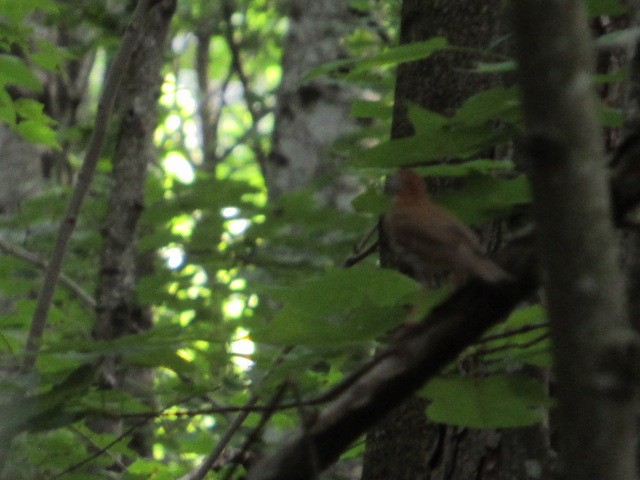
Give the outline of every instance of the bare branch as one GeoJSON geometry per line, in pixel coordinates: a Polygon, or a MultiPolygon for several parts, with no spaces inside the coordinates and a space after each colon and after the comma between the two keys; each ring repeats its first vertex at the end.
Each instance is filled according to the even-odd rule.
{"type": "Polygon", "coordinates": [[[72,465],[61,472],[49,478],[48,480],[54,480],[62,477],[76,470],[97,458],[108,452],[110,448],[123,440],[135,431],[140,428],[150,420],[146,418],[136,423],[119,435],[105,446],[84,459],[83,460],[72,465]]]}
{"type": "MultiPolygon", "coordinates": [[[[212,452],[205,459],[205,460],[194,469],[182,476],[179,480],[202,480],[214,466],[237,431],[242,425],[257,403],[259,398],[257,394],[253,394],[249,399],[240,414],[234,420],[229,427],[224,433],[212,452]]],[[[290,348],[285,348],[273,363],[269,370],[262,379],[261,383],[271,376],[272,374],[283,361],[290,348]]],[[[276,403],[273,403],[270,414],[262,418],[269,418],[276,408],[284,391],[284,385],[273,398],[276,403]]]]}
{"type": "MultiPolygon", "coordinates": [[[[1,250],[20,259],[24,260],[42,269],[46,270],[48,266],[46,262],[37,256],[28,251],[10,243],[1,238],[0,239],[0,250],[1,250]]],[[[66,286],[71,291],[90,308],[94,309],[96,305],[95,299],[89,294],[76,282],[61,272],[59,278],[60,283],[66,286]]]]}
{"type": "MultiPolygon", "coordinates": [[[[232,20],[233,6],[230,0],[224,0],[222,3],[222,9],[226,25],[225,32],[225,36],[232,55],[232,67],[238,77],[243,88],[246,105],[252,120],[252,130],[256,130],[258,123],[264,114],[256,109],[254,105],[256,98],[252,91],[248,76],[245,71],[240,54],[240,47],[235,40],[232,20]]],[[[258,163],[263,167],[266,160],[266,153],[258,141],[253,145],[258,163]]]]}
{"type": "MultiPolygon", "coordinates": [[[[257,426],[253,429],[251,433],[243,443],[238,456],[241,458],[245,457],[248,452],[250,447],[257,441],[261,433],[269,420],[275,412],[288,386],[286,382],[279,387],[269,403],[267,411],[265,410],[257,426]]],[[[234,473],[238,463],[234,463],[225,476],[223,480],[230,480],[234,473]]]]}

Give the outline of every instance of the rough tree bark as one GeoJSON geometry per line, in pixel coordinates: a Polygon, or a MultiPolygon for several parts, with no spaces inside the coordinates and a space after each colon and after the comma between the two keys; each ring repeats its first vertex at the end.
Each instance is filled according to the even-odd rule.
{"type": "MultiPolygon", "coordinates": [[[[432,424],[425,417],[426,401],[416,397],[411,399],[368,434],[364,460],[363,480],[397,478],[464,479],[481,476],[488,479],[528,479],[532,471],[545,471],[549,453],[547,434],[542,425],[521,429],[497,430],[478,430],[432,424]]],[[[476,74],[470,71],[478,57],[468,53],[444,52],[422,61],[403,64],[398,69],[392,130],[393,139],[413,135],[413,128],[406,115],[406,100],[442,114],[450,114],[474,93],[500,84],[500,77],[476,74]]],[[[505,36],[502,2],[494,0],[426,1],[404,0],[401,13],[401,43],[412,43],[443,35],[453,45],[484,49],[505,36]]]]}
{"type": "Polygon", "coordinates": [[[282,64],[283,74],[277,97],[276,115],[272,149],[263,167],[271,198],[276,198],[285,192],[304,187],[321,176],[328,176],[331,180],[330,185],[318,192],[317,196],[321,203],[347,209],[359,186],[352,176],[338,174],[338,159],[328,154],[328,149],[341,135],[354,131],[358,126],[356,120],[349,116],[351,102],[358,95],[356,91],[330,79],[316,79],[305,84],[301,83],[303,76],[314,67],[346,56],[342,39],[354,29],[355,17],[344,0],[324,0],[313,2],[293,0],[290,9],[290,29],[284,46],[282,64]]]}
{"type": "MultiPolygon", "coordinates": [[[[155,10],[137,50],[133,55],[123,82],[118,101],[120,117],[120,125],[113,162],[113,182],[106,216],[102,229],[103,240],[96,297],[97,305],[97,316],[94,332],[95,339],[106,340],[137,333],[151,328],[151,313],[148,307],[137,303],[134,294],[136,281],[148,266],[149,259],[141,259],[136,249],[139,232],[139,218],[144,206],[143,199],[148,164],[155,159],[153,136],[156,124],[156,108],[162,81],[161,71],[168,27],[176,7],[176,0],[162,0],[155,10]]],[[[115,357],[104,359],[100,384],[102,388],[120,388],[148,401],[153,374],[150,369],[137,368],[120,369],[115,357]]],[[[143,434],[135,434],[131,446],[142,455],[150,455],[150,447],[143,434]]],[[[95,419],[95,429],[117,433],[121,431],[121,422],[95,419]]]]}

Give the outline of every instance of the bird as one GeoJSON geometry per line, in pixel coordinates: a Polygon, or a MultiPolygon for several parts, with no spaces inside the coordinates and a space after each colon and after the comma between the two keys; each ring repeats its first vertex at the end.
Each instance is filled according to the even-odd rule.
{"type": "Polygon", "coordinates": [[[512,276],[485,256],[478,237],[475,232],[444,208],[433,203],[427,194],[426,186],[422,177],[412,170],[404,168],[387,178],[385,191],[393,196],[390,208],[383,217],[383,228],[388,236],[391,249],[401,261],[410,264],[419,280],[425,282],[430,277],[443,272],[451,272],[456,279],[474,277],[489,283],[494,283],[512,280],[512,276]]]}

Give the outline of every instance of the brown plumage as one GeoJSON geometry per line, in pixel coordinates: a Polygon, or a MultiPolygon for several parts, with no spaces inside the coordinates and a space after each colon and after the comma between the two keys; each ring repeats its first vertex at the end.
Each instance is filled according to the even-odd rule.
{"type": "Polygon", "coordinates": [[[476,234],[448,211],[432,202],[428,197],[423,179],[413,171],[402,169],[387,180],[387,191],[393,195],[392,205],[383,220],[385,230],[389,237],[391,248],[403,261],[411,265],[422,281],[436,273],[448,271],[459,277],[474,276],[488,282],[507,281],[511,276],[485,256],[476,234]]]}

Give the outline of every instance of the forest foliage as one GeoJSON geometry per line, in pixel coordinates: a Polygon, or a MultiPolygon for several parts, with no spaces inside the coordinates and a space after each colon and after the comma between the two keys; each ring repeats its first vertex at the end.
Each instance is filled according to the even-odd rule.
{"type": "MultiPolygon", "coordinates": [[[[381,189],[383,176],[402,165],[422,164],[416,171],[428,177],[454,178],[457,186],[436,199],[472,226],[498,219],[516,218],[519,226],[527,226],[530,196],[526,178],[510,158],[491,158],[485,153],[508,145],[523,130],[517,86],[506,86],[479,92],[448,117],[408,104],[415,136],[390,141],[389,131],[393,102],[394,66],[459,48],[441,37],[410,45],[386,45],[365,21],[346,41],[353,56],[309,71],[305,81],[326,77],[372,91],[376,100],[353,102],[352,116],[364,119],[363,128],[332,147],[344,161],[344,169],[361,179],[363,189],[348,212],[320,206],[314,200],[314,185],[270,201],[255,152],[269,150],[275,96],[282,73],[280,63],[287,20],[284,4],[262,0],[238,0],[229,26],[212,1],[179,2],[163,73],[159,124],[155,131],[157,161],[150,167],[138,250],[154,255],[154,272],[137,280],[136,301],[153,308],[153,329],[106,342],[93,339],[94,312],[90,300],[95,292],[103,222],[110,185],[113,132],[109,137],[64,262],[63,271],[80,289],[58,284],[35,370],[25,374],[19,369],[43,271],[29,255],[46,261],[74,185],[54,174],[40,194],[23,202],[18,213],[0,217],[1,244],[18,246],[18,255],[3,246],[0,258],[0,293],[12,306],[0,319],[0,447],[7,450],[6,478],[49,478],[73,468],[61,478],[85,478],[98,466],[107,467],[113,462],[109,454],[94,455],[97,449],[134,458],[124,478],[178,478],[209,453],[253,393],[266,403],[285,380],[290,386],[288,402],[316,396],[344,378],[384,342],[385,335],[406,320],[407,306],[418,302],[425,313],[449,295],[448,288],[426,293],[418,283],[395,271],[380,268],[375,254],[348,269],[342,266],[389,204],[381,189]],[[208,76],[220,89],[215,172],[204,169],[195,70],[195,32],[206,27],[211,30],[208,76]],[[120,391],[101,390],[94,382],[99,360],[107,356],[117,356],[120,367],[143,366],[155,369],[152,403],[120,391]],[[140,458],[127,447],[127,435],[96,434],[85,421],[96,416],[125,419],[127,424],[153,426],[153,459],[140,458]],[[224,28],[233,28],[251,90],[238,79],[224,28]]],[[[102,79],[118,46],[123,19],[99,2],[80,2],[81,8],[52,0],[6,1],[0,2],[0,121],[27,141],[53,151],[66,150],[68,166],[76,172],[88,142],[102,79]],[[77,125],[65,125],[45,112],[40,96],[44,77],[64,74],[67,60],[97,54],[77,125]],[[39,28],[52,25],[89,31],[83,42],[62,47],[40,35],[39,28]]],[[[523,365],[550,366],[546,314],[540,305],[524,305],[461,356],[457,362],[483,362],[488,372],[481,377],[460,375],[454,363],[420,392],[432,401],[426,413],[434,421],[479,428],[523,426],[541,422],[543,410],[551,404],[543,384],[531,377],[505,373],[523,365]]],[[[397,2],[360,1],[351,3],[391,38],[397,38],[397,2]]],[[[265,430],[265,450],[280,442],[301,420],[296,408],[275,412],[265,430]]],[[[514,61],[488,44],[476,69],[484,75],[497,75],[514,70],[514,61]]],[[[591,15],[616,15],[625,11],[617,0],[589,0],[591,15]]],[[[260,411],[252,412],[230,445],[238,447],[262,418],[260,411]]],[[[621,126],[621,112],[602,104],[602,126],[621,126]]],[[[623,80],[624,70],[596,77],[599,85],[623,80]]],[[[630,32],[618,32],[597,41],[604,46],[630,32]]],[[[345,456],[360,455],[361,443],[345,456]]]]}

